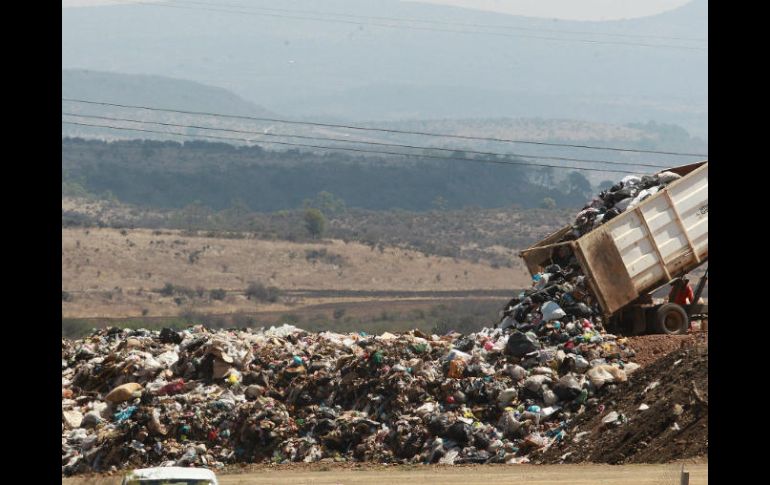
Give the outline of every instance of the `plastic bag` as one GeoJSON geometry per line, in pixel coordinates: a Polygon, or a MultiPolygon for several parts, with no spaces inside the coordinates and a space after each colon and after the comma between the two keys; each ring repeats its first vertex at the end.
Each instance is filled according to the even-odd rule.
{"type": "Polygon", "coordinates": [[[543,401],[546,405],[547,406],[551,406],[556,404],[559,400],[559,399],[556,394],[552,390],[548,389],[544,391],[543,396],[543,401]]]}
{"type": "Polygon", "coordinates": [[[500,392],[498,396],[498,402],[502,404],[508,404],[515,400],[518,396],[518,390],[515,388],[509,388],[500,392]]]}
{"type": "Polygon", "coordinates": [[[604,366],[597,366],[588,370],[587,374],[590,382],[594,386],[598,389],[602,387],[605,383],[614,381],[614,376],[602,367],[604,366]]]}
{"type": "Polygon", "coordinates": [[[548,301],[541,306],[541,312],[543,316],[543,321],[548,322],[555,320],[558,320],[565,317],[566,313],[556,302],[552,301],[548,301]]]}
{"type": "Polygon", "coordinates": [[[624,177],[621,181],[624,187],[629,186],[638,185],[641,181],[641,177],[640,177],[636,175],[629,175],[624,177]]]}
{"type": "Polygon", "coordinates": [[[540,347],[538,340],[527,335],[517,330],[512,333],[508,339],[505,350],[505,354],[516,357],[521,357],[531,352],[538,350],[540,347]]]}
{"type": "Polygon", "coordinates": [[[590,381],[597,389],[602,387],[604,384],[614,382],[625,382],[627,378],[626,374],[623,370],[613,366],[604,364],[605,365],[598,365],[588,370],[587,375],[590,381]]]}
{"type": "Polygon", "coordinates": [[[532,392],[539,392],[544,383],[550,383],[552,382],[551,378],[545,375],[535,375],[527,378],[524,382],[524,387],[528,390],[532,392]]]}
{"type": "Polygon", "coordinates": [[[661,184],[668,184],[682,177],[677,174],[670,171],[665,171],[660,173],[656,177],[661,184]]]}

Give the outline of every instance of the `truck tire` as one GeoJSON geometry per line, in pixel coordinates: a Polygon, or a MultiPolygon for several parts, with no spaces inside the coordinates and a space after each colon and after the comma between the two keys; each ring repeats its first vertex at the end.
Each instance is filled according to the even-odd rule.
{"type": "Polygon", "coordinates": [[[689,327],[689,318],[683,307],[674,303],[666,303],[657,309],[654,328],[657,333],[673,335],[678,335],[685,334],[689,327]]]}

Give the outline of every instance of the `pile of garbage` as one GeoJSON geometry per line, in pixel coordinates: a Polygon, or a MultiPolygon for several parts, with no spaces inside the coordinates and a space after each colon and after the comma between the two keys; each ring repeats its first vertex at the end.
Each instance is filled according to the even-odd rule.
{"type": "Polygon", "coordinates": [[[670,171],[664,171],[654,175],[645,175],[641,177],[634,175],[626,176],[619,182],[607,190],[603,191],[589,202],[577,215],[570,237],[578,238],[612,219],[627,210],[632,209],[645,200],[664,188],[673,181],[678,180],[682,176],[670,171]]]}
{"type": "Polygon", "coordinates": [[[391,463],[523,463],[562,439],[572,419],[597,403],[596,391],[622,383],[639,366],[628,361],[634,355],[626,340],[604,333],[597,319],[570,316],[544,304],[537,319],[529,319],[530,328],[487,328],[473,334],[428,335],[416,330],[404,334],[310,333],[286,324],[278,328],[210,331],[198,325],[182,331],[154,331],[111,328],[98,330],[81,340],[62,340],[62,473],[66,475],[150,466],[202,466],[215,468],[234,463],[344,461],[391,463]]]}

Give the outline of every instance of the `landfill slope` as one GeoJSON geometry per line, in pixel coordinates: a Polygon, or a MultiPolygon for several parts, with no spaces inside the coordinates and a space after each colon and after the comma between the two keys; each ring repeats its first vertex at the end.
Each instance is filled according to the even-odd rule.
{"type": "Polygon", "coordinates": [[[601,386],[625,380],[635,368],[627,341],[605,333],[585,318],[563,326],[547,323],[527,332],[486,329],[474,334],[426,335],[418,331],[375,336],[363,334],[309,333],[288,325],[266,331],[209,331],[199,326],[181,332],[103,329],[81,340],[62,340],[62,472],[66,475],[156,465],[223,467],[228,464],[345,461],[384,463],[526,463],[530,454],[562,438],[571,418],[592,402],[601,386]]]}
{"type": "Polygon", "coordinates": [[[682,335],[662,335],[658,334],[634,336],[628,338],[628,342],[635,352],[634,358],[634,362],[638,364],[643,368],[666,356],[670,353],[683,348],[699,345],[708,345],[708,332],[698,331],[682,335]]]}
{"type": "Polygon", "coordinates": [[[566,438],[546,451],[536,462],[543,463],[576,463],[589,462],[615,464],[642,463],[663,463],[675,460],[708,455],[708,348],[700,345],[675,351],[636,373],[629,380],[600,398],[604,408],[594,407],[574,422],[566,438]],[[602,422],[612,411],[626,417],[627,422],[618,421],[608,424],[602,422]],[[645,411],[638,408],[643,405],[649,406],[645,411]]]}

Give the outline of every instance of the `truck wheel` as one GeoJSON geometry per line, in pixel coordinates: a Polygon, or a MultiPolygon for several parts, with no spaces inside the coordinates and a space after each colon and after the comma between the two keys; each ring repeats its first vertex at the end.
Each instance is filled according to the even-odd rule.
{"type": "Polygon", "coordinates": [[[658,308],[656,313],[655,326],[655,330],[659,333],[673,335],[685,334],[689,326],[689,318],[685,310],[680,305],[673,303],[667,303],[658,308]]]}

